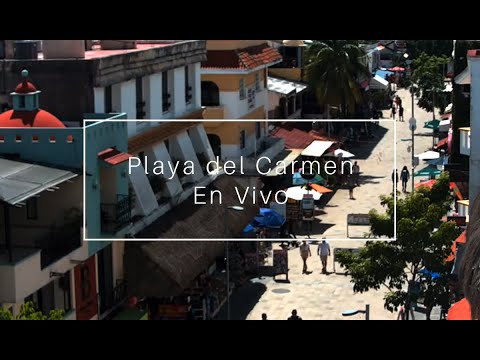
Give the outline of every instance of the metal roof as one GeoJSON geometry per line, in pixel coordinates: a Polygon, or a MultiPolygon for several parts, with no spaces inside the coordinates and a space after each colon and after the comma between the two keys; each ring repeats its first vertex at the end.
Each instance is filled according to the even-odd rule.
{"type": "Polygon", "coordinates": [[[307,88],[307,85],[303,83],[292,81],[277,78],[269,76],[268,79],[268,90],[285,95],[292,93],[299,93],[303,91],[307,88]]]}
{"type": "Polygon", "coordinates": [[[16,205],[42,192],[77,176],[78,175],[72,172],[49,167],[16,161],[0,159],[0,200],[11,205],[16,205]]]}

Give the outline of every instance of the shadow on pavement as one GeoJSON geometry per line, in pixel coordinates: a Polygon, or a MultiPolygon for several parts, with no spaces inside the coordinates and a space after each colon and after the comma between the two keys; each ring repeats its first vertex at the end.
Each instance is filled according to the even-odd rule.
{"type": "MultiPolygon", "coordinates": [[[[347,150],[352,152],[355,156],[354,160],[365,160],[369,158],[373,151],[386,134],[387,134],[388,130],[387,128],[381,126],[381,122],[380,124],[374,132],[373,131],[374,138],[370,140],[366,141],[360,141],[360,143],[350,145],[347,150]]],[[[365,122],[369,122],[368,120],[365,122]]]]}
{"type": "MultiPolygon", "coordinates": [[[[266,292],[267,288],[264,284],[257,282],[250,282],[240,287],[235,289],[230,299],[230,320],[246,320],[247,316],[254,308],[264,293],[266,292]]],[[[225,304],[215,319],[216,320],[227,320],[227,307],[225,304]]]]}

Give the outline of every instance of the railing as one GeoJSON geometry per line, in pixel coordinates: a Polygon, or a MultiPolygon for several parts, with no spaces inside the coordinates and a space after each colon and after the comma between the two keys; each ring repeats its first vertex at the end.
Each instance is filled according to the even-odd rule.
{"type": "Polygon", "coordinates": [[[126,281],[122,279],[118,279],[116,282],[116,286],[110,291],[103,296],[99,293],[99,299],[101,318],[106,319],[120,307],[124,304],[127,298],[127,286],[126,281]]]}
{"type": "Polygon", "coordinates": [[[63,228],[53,228],[49,235],[37,241],[36,242],[36,248],[41,249],[41,268],[42,270],[80,247],[81,247],[81,238],[80,227],[72,226],[66,226],[63,228]]]}
{"type": "Polygon", "coordinates": [[[101,203],[101,232],[105,234],[112,234],[118,231],[127,224],[131,222],[131,197],[128,195],[117,195],[117,202],[114,204],[109,204],[101,203]]]}

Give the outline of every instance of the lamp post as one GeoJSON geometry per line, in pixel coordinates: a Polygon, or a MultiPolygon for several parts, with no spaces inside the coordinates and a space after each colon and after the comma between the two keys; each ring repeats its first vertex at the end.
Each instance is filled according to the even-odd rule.
{"type": "Polygon", "coordinates": [[[415,190],[415,181],[414,177],[415,167],[415,131],[417,126],[416,125],[416,120],[414,116],[415,108],[415,100],[413,82],[412,82],[410,87],[411,93],[411,118],[409,121],[409,126],[411,131],[412,149],[411,147],[412,157],[412,175],[411,173],[412,181],[412,194],[415,190]]]}
{"type": "Polygon", "coordinates": [[[239,212],[244,210],[244,208],[239,206],[227,206],[225,209],[225,233],[226,255],[226,268],[227,302],[227,320],[230,320],[230,268],[229,243],[228,239],[229,239],[228,213],[228,210],[231,210],[239,212]]]}
{"type": "Polygon", "coordinates": [[[353,309],[355,310],[349,310],[342,312],[342,316],[347,317],[353,316],[359,314],[365,314],[365,320],[370,320],[370,305],[366,303],[365,310],[353,309]]]}

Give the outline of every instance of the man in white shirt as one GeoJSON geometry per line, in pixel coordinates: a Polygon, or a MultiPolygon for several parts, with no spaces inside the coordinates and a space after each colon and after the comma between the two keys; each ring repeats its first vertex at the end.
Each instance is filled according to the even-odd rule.
{"type": "Polygon", "coordinates": [[[324,240],[323,240],[321,244],[318,245],[318,249],[317,252],[320,257],[322,264],[322,273],[326,274],[327,272],[327,262],[328,258],[331,254],[331,252],[329,244],[324,240]]]}

